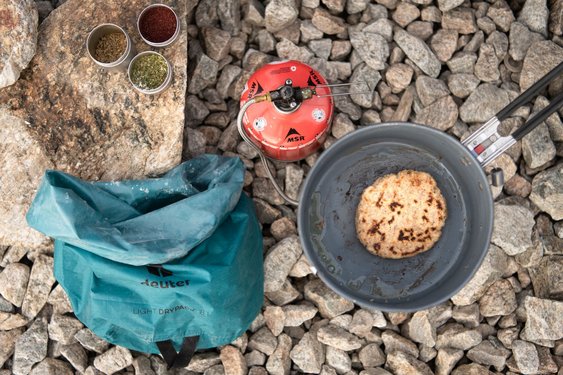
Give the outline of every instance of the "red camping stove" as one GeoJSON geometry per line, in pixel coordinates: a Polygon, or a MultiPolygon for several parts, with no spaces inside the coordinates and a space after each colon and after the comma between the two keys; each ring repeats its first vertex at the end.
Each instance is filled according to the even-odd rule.
{"type": "Polygon", "coordinates": [[[296,61],[285,61],[266,65],[258,70],[250,77],[241,96],[241,107],[242,125],[239,123],[239,131],[244,139],[259,147],[266,157],[282,161],[295,161],[305,158],[315,152],[325,140],[331,123],[333,112],[333,101],[330,88],[325,78],[318,72],[306,64],[296,61]]]}

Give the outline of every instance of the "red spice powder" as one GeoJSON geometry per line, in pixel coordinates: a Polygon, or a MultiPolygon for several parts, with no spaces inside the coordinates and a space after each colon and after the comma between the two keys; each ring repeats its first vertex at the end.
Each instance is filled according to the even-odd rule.
{"type": "Polygon", "coordinates": [[[175,33],[177,25],[177,21],[173,12],[169,9],[165,7],[160,6],[151,8],[145,11],[139,22],[139,28],[143,37],[148,40],[155,43],[161,43],[170,39],[175,33]]]}

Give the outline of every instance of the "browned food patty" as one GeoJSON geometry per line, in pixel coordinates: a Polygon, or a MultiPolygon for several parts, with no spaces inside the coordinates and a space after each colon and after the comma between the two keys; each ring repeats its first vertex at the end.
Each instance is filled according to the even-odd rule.
{"type": "Polygon", "coordinates": [[[428,250],[439,240],[447,215],[446,203],[435,181],[430,174],[411,170],[404,170],[396,174],[389,174],[377,179],[372,185],[366,188],[362,194],[356,213],[356,229],[358,237],[367,250],[381,257],[398,259],[413,256],[428,250]]]}

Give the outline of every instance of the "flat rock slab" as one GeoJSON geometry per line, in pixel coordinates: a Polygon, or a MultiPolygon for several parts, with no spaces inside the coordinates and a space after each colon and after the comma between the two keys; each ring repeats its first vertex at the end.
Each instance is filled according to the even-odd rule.
{"type": "Polygon", "coordinates": [[[38,12],[33,0],[4,0],[0,6],[0,88],[12,85],[19,77],[22,70],[26,68],[28,64],[32,59],[36,51],[38,16],[38,12]]]}
{"type": "Polygon", "coordinates": [[[187,63],[186,0],[175,0],[168,3],[176,10],[180,19],[182,31],[178,39],[171,46],[159,50],[170,62],[174,69],[172,85],[160,95],[151,96],[138,93],[129,83],[126,73],[105,71],[92,62],[87,54],[85,44],[89,31],[98,24],[109,22],[122,26],[130,36],[137,51],[149,50],[148,46],[141,41],[136,28],[136,17],[152,0],[125,0],[117,2],[68,0],[42,23],[38,38],[38,50],[28,69],[16,83],[0,92],[0,136],[3,142],[0,146],[0,159],[4,161],[0,167],[0,244],[6,245],[23,246],[29,249],[45,247],[45,238],[27,227],[24,217],[45,169],[55,168],[86,179],[112,180],[141,177],[161,173],[178,164],[181,159],[187,63]]]}

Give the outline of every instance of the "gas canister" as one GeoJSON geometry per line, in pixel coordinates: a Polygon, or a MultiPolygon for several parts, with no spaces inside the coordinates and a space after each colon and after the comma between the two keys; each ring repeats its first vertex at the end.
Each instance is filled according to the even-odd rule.
{"type": "Polygon", "coordinates": [[[272,159],[283,161],[294,161],[305,158],[316,151],[322,144],[326,138],[330,128],[334,106],[328,82],[319,72],[302,62],[291,60],[267,64],[255,72],[247,82],[241,96],[242,126],[242,130],[251,142],[258,146],[266,156],[272,159]],[[251,99],[258,99],[251,105],[244,107],[251,99]]]}

